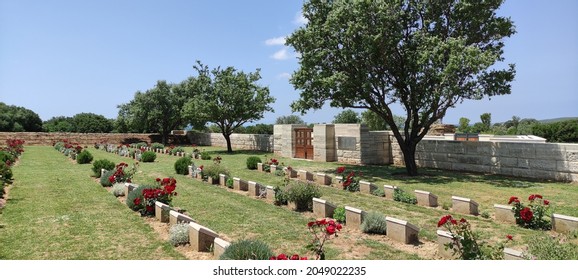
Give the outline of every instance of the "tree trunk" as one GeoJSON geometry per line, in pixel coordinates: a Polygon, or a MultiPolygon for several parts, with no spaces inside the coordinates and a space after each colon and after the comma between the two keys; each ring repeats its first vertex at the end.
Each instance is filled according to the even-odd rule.
{"type": "Polygon", "coordinates": [[[402,150],[404,158],[404,162],[406,167],[406,170],[409,176],[417,176],[418,174],[417,163],[416,165],[415,157],[416,145],[411,144],[404,147],[406,148],[402,147],[402,150]]]}
{"type": "Polygon", "coordinates": [[[232,148],[230,136],[231,135],[223,133],[223,135],[226,141],[227,145],[227,151],[228,153],[232,153],[233,151],[232,152],[232,148]]]}
{"type": "Polygon", "coordinates": [[[162,144],[166,146],[168,143],[167,144],[168,140],[168,135],[166,134],[169,134],[163,131],[161,134],[162,138],[162,144]]]}

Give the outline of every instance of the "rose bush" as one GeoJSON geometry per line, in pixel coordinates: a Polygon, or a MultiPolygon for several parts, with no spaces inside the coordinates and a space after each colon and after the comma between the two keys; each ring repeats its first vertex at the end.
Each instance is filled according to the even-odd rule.
{"type": "Polygon", "coordinates": [[[514,196],[510,197],[508,204],[513,204],[512,210],[514,214],[516,220],[516,224],[525,228],[547,230],[551,229],[551,222],[545,219],[546,216],[548,216],[548,212],[550,205],[550,201],[544,199],[542,195],[538,194],[532,194],[528,197],[529,203],[526,207],[519,199],[520,198],[514,196]]]}

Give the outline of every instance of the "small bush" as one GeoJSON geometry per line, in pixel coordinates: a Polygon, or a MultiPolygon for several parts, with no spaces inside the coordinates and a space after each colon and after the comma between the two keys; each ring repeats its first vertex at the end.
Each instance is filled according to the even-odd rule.
{"type": "Polygon", "coordinates": [[[105,176],[100,177],[100,184],[104,187],[108,187],[112,186],[112,182],[110,182],[109,177],[113,176],[115,174],[115,170],[109,170],[103,175],[105,176]]]}
{"type": "Polygon", "coordinates": [[[151,148],[154,150],[159,149],[164,149],[164,145],[160,143],[155,143],[157,142],[151,144],[151,148]]]}
{"type": "Polygon", "coordinates": [[[555,238],[549,236],[543,237],[538,235],[532,237],[528,243],[528,251],[531,255],[540,260],[578,260],[578,245],[568,242],[563,242],[555,238]]]}
{"type": "Polygon", "coordinates": [[[174,246],[184,245],[188,243],[189,243],[189,224],[187,223],[178,223],[170,227],[169,232],[169,242],[174,246]]]}
{"type": "Polygon", "coordinates": [[[447,210],[449,210],[451,206],[451,204],[447,202],[444,202],[442,206],[442,209],[447,210]]]}
{"type": "Polygon", "coordinates": [[[123,183],[115,183],[112,187],[111,192],[112,190],[113,195],[117,196],[115,197],[123,196],[125,195],[124,191],[125,189],[125,184],[123,183]]]}
{"type": "Polygon", "coordinates": [[[385,197],[385,192],[383,188],[376,188],[378,189],[374,189],[371,193],[373,195],[380,197],[385,197]]]}
{"type": "Polygon", "coordinates": [[[207,177],[211,177],[213,181],[218,181],[219,179],[219,174],[223,174],[227,176],[228,177],[230,177],[230,174],[227,168],[218,164],[213,164],[203,168],[203,175],[207,177]]]}
{"type": "Polygon", "coordinates": [[[13,175],[11,168],[11,167],[4,162],[0,162],[0,175],[2,179],[3,182],[8,182],[12,179],[13,175]]]}
{"type": "Polygon", "coordinates": [[[287,201],[295,203],[297,211],[312,211],[312,199],[322,197],[318,186],[311,182],[292,181],[288,186],[286,191],[287,193],[287,201]]]}
{"type": "Polygon", "coordinates": [[[407,193],[401,189],[398,188],[394,190],[393,198],[395,202],[396,201],[397,201],[410,204],[417,204],[417,198],[407,193]]]}
{"type": "Polygon", "coordinates": [[[92,162],[93,158],[92,154],[88,151],[87,150],[83,150],[77,155],[76,160],[78,164],[88,164],[92,162]]]}
{"type": "Polygon", "coordinates": [[[482,211],[480,215],[482,218],[489,219],[490,217],[490,213],[487,211],[482,211]]]}
{"type": "Polygon", "coordinates": [[[156,153],[155,153],[151,151],[145,151],[147,152],[143,152],[141,156],[141,161],[144,162],[154,162],[156,158],[156,153]]]}
{"type": "Polygon", "coordinates": [[[269,260],[270,257],[274,255],[268,245],[263,242],[259,240],[242,240],[233,242],[226,248],[224,252],[220,257],[221,260],[269,260]]]}
{"type": "Polygon", "coordinates": [[[274,200],[274,204],[279,206],[282,205],[287,205],[288,201],[287,194],[283,188],[276,186],[274,188],[275,196],[274,200]]]}
{"type": "Polygon", "coordinates": [[[345,207],[341,206],[339,207],[338,207],[334,210],[333,219],[340,223],[346,223],[346,212],[345,207]]]}
{"type": "Polygon", "coordinates": [[[210,160],[212,158],[210,154],[208,154],[210,153],[206,151],[202,151],[200,154],[201,159],[204,160],[210,160]]]}
{"type": "Polygon", "coordinates": [[[134,211],[138,211],[144,208],[143,204],[144,200],[143,190],[148,189],[153,189],[155,188],[151,186],[141,185],[128,193],[128,195],[126,195],[126,203],[128,207],[134,211]]]}
{"type": "Polygon", "coordinates": [[[177,174],[186,175],[190,174],[189,173],[189,171],[188,166],[192,164],[192,158],[187,156],[185,157],[180,158],[174,162],[174,167],[177,174]]]}
{"type": "Polygon", "coordinates": [[[0,162],[2,162],[6,163],[8,161],[13,162],[11,163],[15,162],[15,156],[8,152],[0,150],[0,162]]]}
{"type": "Polygon", "coordinates": [[[386,232],[386,220],[385,216],[379,213],[375,212],[370,212],[365,215],[365,216],[363,221],[361,225],[361,228],[364,233],[377,234],[385,234],[386,232]]]}
{"type": "Polygon", "coordinates": [[[251,170],[256,170],[257,168],[257,164],[262,162],[260,158],[256,156],[252,156],[247,158],[246,163],[247,168],[251,170]]]}
{"type": "Polygon", "coordinates": [[[93,162],[92,170],[94,174],[96,177],[100,177],[101,175],[101,169],[104,169],[108,171],[111,170],[115,169],[115,163],[109,160],[105,159],[101,159],[93,162]]]}
{"type": "Polygon", "coordinates": [[[226,186],[229,188],[233,188],[234,181],[233,178],[229,177],[228,178],[226,181],[226,186]]]}
{"type": "Polygon", "coordinates": [[[183,147],[175,147],[177,148],[173,148],[170,152],[170,154],[175,155],[178,153],[184,153],[185,151],[183,147]]]}

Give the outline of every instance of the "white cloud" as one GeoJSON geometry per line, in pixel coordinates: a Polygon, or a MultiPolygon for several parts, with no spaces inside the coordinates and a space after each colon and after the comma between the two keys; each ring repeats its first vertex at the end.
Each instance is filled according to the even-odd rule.
{"type": "Polygon", "coordinates": [[[293,23],[297,25],[304,25],[308,23],[308,21],[303,15],[301,12],[298,12],[295,16],[293,23]]]}
{"type": "Polygon", "coordinates": [[[279,79],[288,79],[292,76],[290,75],[292,74],[285,72],[280,74],[276,77],[279,79]]]}
{"type": "Polygon", "coordinates": [[[284,45],[285,43],[285,37],[277,37],[275,38],[267,39],[265,42],[265,44],[269,46],[280,45],[284,45]]]}
{"type": "Polygon", "coordinates": [[[288,48],[284,48],[274,53],[271,57],[276,60],[285,60],[289,58],[288,48]]]}

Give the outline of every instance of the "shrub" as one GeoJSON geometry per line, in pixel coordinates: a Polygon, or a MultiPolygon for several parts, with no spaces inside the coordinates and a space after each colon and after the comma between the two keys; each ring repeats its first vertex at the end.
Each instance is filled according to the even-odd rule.
{"type": "Polygon", "coordinates": [[[338,207],[334,210],[333,219],[341,223],[346,223],[346,212],[345,207],[341,206],[339,207],[338,207]]]}
{"type": "Polygon", "coordinates": [[[365,216],[363,221],[361,225],[361,228],[364,233],[379,234],[385,234],[386,232],[386,220],[385,216],[379,213],[375,212],[370,212],[365,215],[365,216]]]}
{"type": "Polygon", "coordinates": [[[526,228],[548,230],[552,227],[550,221],[546,220],[547,212],[549,210],[549,206],[550,202],[548,200],[544,199],[542,195],[536,194],[531,194],[528,199],[530,202],[528,206],[524,206],[517,197],[512,196],[509,200],[508,204],[514,204],[513,209],[516,222],[519,225],[526,228]]]}
{"type": "Polygon", "coordinates": [[[170,227],[169,232],[169,241],[173,246],[184,245],[188,243],[189,243],[189,224],[187,223],[178,223],[170,227]]]}
{"type": "Polygon", "coordinates": [[[287,195],[287,201],[295,203],[297,211],[312,211],[312,199],[322,197],[318,186],[311,182],[291,181],[286,189],[287,195]]]}
{"type": "Polygon", "coordinates": [[[247,158],[246,163],[247,168],[251,170],[256,170],[257,168],[257,164],[262,162],[260,158],[256,156],[252,156],[247,158]]]}
{"type": "Polygon", "coordinates": [[[342,186],[344,190],[347,190],[351,192],[356,192],[360,190],[359,182],[360,180],[359,178],[362,174],[359,172],[352,171],[348,172],[347,176],[344,176],[347,172],[345,167],[341,166],[336,169],[336,174],[343,177],[342,186]]]}
{"type": "Polygon", "coordinates": [[[229,177],[228,178],[226,181],[226,186],[229,188],[233,188],[234,181],[233,178],[229,177]]]}
{"type": "Polygon", "coordinates": [[[178,147],[171,149],[170,154],[175,155],[178,153],[184,153],[185,151],[183,147],[178,147]]]}
{"type": "Polygon", "coordinates": [[[154,187],[143,185],[142,185],[129,192],[126,196],[126,203],[129,208],[134,211],[138,211],[144,208],[143,203],[144,199],[143,192],[146,189],[154,189],[154,187]]]}
{"type": "Polygon", "coordinates": [[[164,145],[160,143],[155,143],[157,142],[151,144],[151,148],[154,150],[159,149],[164,149],[164,145]]]}
{"type": "Polygon", "coordinates": [[[143,152],[141,156],[141,161],[144,162],[154,162],[156,158],[156,153],[155,153],[151,151],[145,151],[147,152],[143,152]]]}
{"type": "Polygon", "coordinates": [[[401,189],[397,188],[394,191],[393,197],[394,201],[397,201],[410,204],[417,204],[417,199],[413,196],[412,195],[407,193],[401,189]]]}
{"type": "Polygon", "coordinates": [[[184,175],[188,175],[189,171],[188,166],[192,164],[192,158],[187,156],[185,157],[179,158],[179,159],[175,161],[174,166],[176,173],[179,174],[184,175]]]}
{"type": "Polygon", "coordinates": [[[385,192],[383,188],[376,188],[378,189],[374,189],[371,193],[373,195],[380,197],[385,197],[385,192]]]}
{"type": "Polygon", "coordinates": [[[218,164],[213,164],[203,168],[203,175],[207,177],[211,177],[213,181],[218,181],[219,179],[219,174],[223,174],[227,176],[227,177],[231,176],[227,168],[218,164]]]}
{"type": "Polygon", "coordinates": [[[87,164],[91,162],[92,162],[93,158],[92,154],[88,151],[86,150],[82,150],[77,156],[76,160],[78,164],[87,164]]]}
{"type": "Polygon", "coordinates": [[[8,152],[0,150],[0,162],[4,162],[4,163],[8,162],[12,163],[15,162],[15,156],[8,152]]]}
{"type": "Polygon", "coordinates": [[[116,170],[109,170],[104,174],[105,175],[100,177],[100,184],[104,187],[108,187],[112,186],[112,182],[108,179],[115,174],[116,170]]]}
{"type": "Polygon", "coordinates": [[[528,243],[528,253],[540,260],[574,260],[578,259],[578,245],[568,242],[562,242],[561,240],[548,236],[537,236],[532,237],[528,243]]]}
{"type": "Polygon", "coordinates": [[[233,242],[226,248],[224,252],[220,257],[221,260],[268,260],[273,254],[273,253],[267,244],[259,240],[241,240],[239,241],[233,242]]]}
{"type": "Polygon", "coordinates": [[[13,174],[10,166],[8,165],[4,162],[0,162],[0,175],[2,179],[3,182],[7,182],[11,180],[13,176],[13,174]]]}
{"type": "Polygon", "coordinates": [[[212,158],[210,154],[208,154],[210,153],[206,151],[202,151],[200,154],[201,159],[204,160],[210,160],[212,158]]]}
{"type": "Polygon", "coordinates": [[[126,195],[125,194],[124,192],[125,188],[125,184],[123,183],[115,183],[112,187],[112,193],[117,197],[126,195]]]}
{"type": "Polygon", "coordinates": [[[101,159],[93,162],[92,170],[94,174],[96,177],[100,177],[101,175],[101,169],[104,169],[108,171],[115,169],[115,163],[112,162],[112,161],[105,159],[101,159]]]}
{"type": "Polygon", "coordinates": [[[274,204],[279,206],[282,205],[287,205],[288,200],[286,191],[280,187],[276,186],[274,188],[275,196],[274,200],[274,204]]]}

